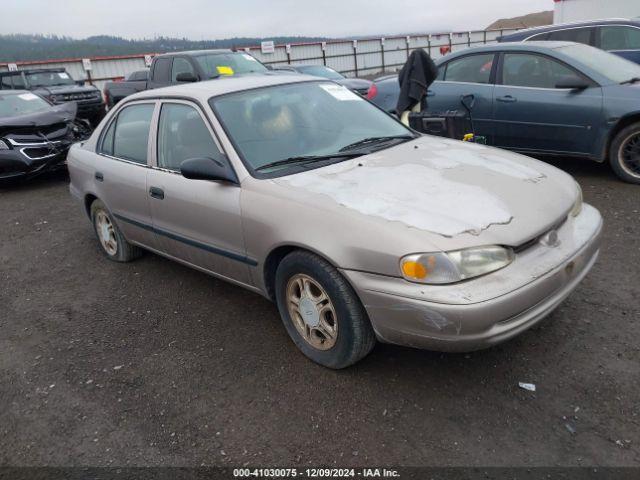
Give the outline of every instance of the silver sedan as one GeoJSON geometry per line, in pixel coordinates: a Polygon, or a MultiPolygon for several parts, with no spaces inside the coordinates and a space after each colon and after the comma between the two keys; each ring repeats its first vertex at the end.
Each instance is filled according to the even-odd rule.
{"type": "Polygon", "coordinates": [[[105,256],[126,263],[148,250],[252,290],[276,302],[288,334],[303,353],[317,363],[334,369],[349,366],[367,355],[377,341],[445,351],[482,349],[513,337],[541,320],[575,289],[597,259],[602,221],[597,209],[583,203],[580,188],[570,176],[542,162],[497,149],[435,137],[420,136],[341,85],[301,75],[266,75],[233,77],[133,94],[111,111],[87,142],[73,146],[69,153],[70,189],[90,218],[105,256]]]}

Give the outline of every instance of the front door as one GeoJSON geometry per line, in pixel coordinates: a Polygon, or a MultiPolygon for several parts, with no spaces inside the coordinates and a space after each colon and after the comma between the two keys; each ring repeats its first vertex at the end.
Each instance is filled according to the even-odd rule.
{"type": "Polygon", "coordinates": [[[547,56],[530,53],[504,53],[501,71],[502,75],[495,86],[494,95],[495,146],[526,152],[563,153],[587,155],[592,154],[595,147],[596,133],[602,121],[603,96],[601,88],[568,66],[547,56]],[[560,81],[572,77],[578,77],[593,85],[585,90],[570,90],[556,87],[560,81]]]}
{"type": "Polygon", "coordinates": [[[195,158],[214,158],[227,162],[205,117],[198,107],[188,102],[172,100],[163,103],[159,114],[154,152],[155,166],[149,170],[148,185],[153,225],[161,251],[171,256],[212,273],[246,284],[250,283],[249,265],[256,265],[253,260],[246,258],[241,219],[239,186],[221,182],[187,179],[180,174],[180,164],[185,160],[195,158]]]}

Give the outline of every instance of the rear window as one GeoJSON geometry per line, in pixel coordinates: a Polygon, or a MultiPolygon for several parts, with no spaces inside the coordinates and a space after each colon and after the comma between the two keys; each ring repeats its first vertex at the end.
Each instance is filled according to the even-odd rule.
{"type": "Polygon", "coordinates": [[[243,53],[223,53],[219,54],[207,54],[196,56],[196,60],[207,78],[211,78],[223,75],[228,75],[268,71],[266,67],[249,54],[243,53]]]}
{"type": "Polygon", "coordinates": [[[169,83],[171,67],[172,59],[170,58],[158,58],[155,62],[153,73],[153,80],[156,82],[169,83]]]}

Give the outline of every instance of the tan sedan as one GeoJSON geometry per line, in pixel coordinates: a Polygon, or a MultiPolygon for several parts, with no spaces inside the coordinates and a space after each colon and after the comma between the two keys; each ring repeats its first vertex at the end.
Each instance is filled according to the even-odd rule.
{"type": "Polygon", "coordinates": [[[369,353],[376,340],[449,352],[484,348],[513,337],[541,320],[575,289],[597,259],[602,221],[597,209],[583,203],[579,187],[569,175],[542,162],[497,149],[417,134],[361,97],[332,82],[299,75],[270,74],[228,78],[144,92],[129,97],[110,112],[87,142],[73,146],[68,157],[72,192],[91,219],[102,250],[109,259],[129,262],[146,249],[250,289],[275,301],[289,335],[304,354],[316,362],[335,369],[351,365],[369,353]]]}

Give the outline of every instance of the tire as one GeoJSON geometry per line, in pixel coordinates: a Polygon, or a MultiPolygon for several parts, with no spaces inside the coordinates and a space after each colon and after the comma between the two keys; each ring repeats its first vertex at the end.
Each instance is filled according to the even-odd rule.
{"type": "Polygon", "coordinates": [[[91,205],[90,211],[92,224],[102,252],[109,259],[116,262],[129,262],[141,256],[142,251],[139,247],[129,244],[119,229],[112,216],[102,201],[96,199],[91,205]],[[109,236],[109,241],[105,240],[109,236]],[[105,219],[108,224],[105,223],[105,219]]]}
{"type": "Polygon", "coordinates": [[[278,308],[285,327],[290,337],[303,354],[318,364],[334,369],[341,369],[354,364],[370,353],[377,341],[366,312],[354,290],[339,272],[329,263],[315,254],[301,250],[292,252],[281,261],[276,271],[275,288],[278,308]],[[298,296],[300,300],[297,307],[288,299],[298,296]],[[322,301],[316,305],[316,300],[323,297],[327,297],[328,302],[322,301]],[[301,293],[304,284],[310,295],[301,293]],[[312,313],[309,307],[315,305],[316,313],[312,313]],[[322,330],[334,334],[323,335],[322,330]],[[310,327],[315,321],[320,322],[314,327],[310,327]],[[319,319],[314,319],[317,312],[319,319]],[[303,310],[306,320],[302,317],[303,310]]]}
{"type": "Polygon", "coordinates": [[[627,182],[636,184],[640,184],[640,122],[631,125],[623,129],[616,135],[611,143],[609,154],[609,159],[612,169],[618,177],[627,182]]]}

